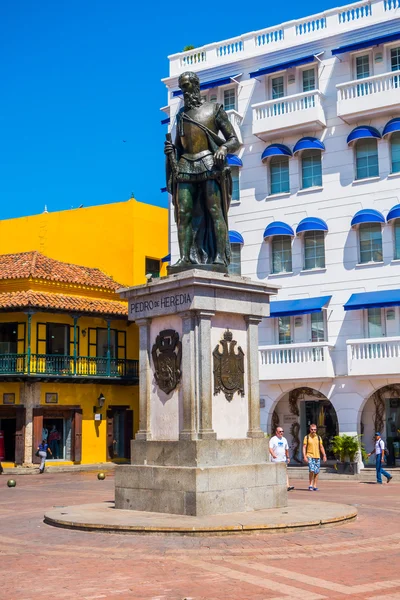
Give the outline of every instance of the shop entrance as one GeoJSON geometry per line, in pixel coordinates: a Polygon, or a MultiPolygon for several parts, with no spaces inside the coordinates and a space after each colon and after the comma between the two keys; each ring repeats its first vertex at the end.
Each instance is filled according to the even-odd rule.
{"type": "Polygon", "coordinates": [[[24,438],[25,416],[25,410],[23,406],[16,407],[0,407],[0,429],[3,433],[4,439],[4,462],[10,462],[16,464],[22,464],[24,459],[24,438]]]}
{"type": "Polygon", "coordinates": [[[63,460],[67,459],[68,449],[66,446],[66,440],[71,430],[72,423],[71,422],[71,418],[63,419],[65,418],[43,418],[43,426],[42,439],[46,439],[52,454],[48,456],[48,460],[63,460]]]}
{"type": "Polygon", "coordinates": [[[314,423],[317,425],[318,430],[318,434],[322,439],[326,453],[328,459],[334,460],[335,457],[331,450],[332,441],[334,436],[338,435],[338,423],[335,409],[330,401],[326,399],[321,399],[323,400],[306,401],[302,403],[302,417],[301,421],[302,425],[302,440],[308,434],[310,425],[314,423]]]}
{"type": "Polygon", "coordinates": [[[125,459],[130,459],[130,443],[133,436],[133,411],[124,406],[116,406],[110,408],[107,412],[107,451],[108,459],[112,460],[125,459]]]}
{"type": "Polygon", "coordinates": [[[53,454],[48,456],[48,460],[58,461],[62,460],[79,462],[81,460],[82,444],[82,409],[79,407],[72,407],[44,408],[40,408],[34,409],[33,416],[34,441],[32,449],[33,453],[33,462],[36,464],[40,462],[40,458],[36,457],[35,453],[42,439],[46,439],[53,454]]]}

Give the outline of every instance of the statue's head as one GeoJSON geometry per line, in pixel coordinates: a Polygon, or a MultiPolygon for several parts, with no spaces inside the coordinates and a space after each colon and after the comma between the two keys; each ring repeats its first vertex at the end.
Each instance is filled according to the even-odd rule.
{"type": "Polygon", "coordinates": [[[202,101],[200,93],[200,81],[196,73],[188,71],[181,74],[178,81],[179,88],[182,90],[185,104],[185,106],[189,108],[195,107],[201,105],[202,101]]]}

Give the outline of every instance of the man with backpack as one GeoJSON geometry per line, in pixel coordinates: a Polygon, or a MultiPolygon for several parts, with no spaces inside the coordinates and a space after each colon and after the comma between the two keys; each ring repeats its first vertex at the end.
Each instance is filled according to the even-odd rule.
{"type": "Polygon", "coordinates": [[[309,491],[318,491],[317,482],[320,469],[320,459],[322,453],[324,463],[326,460],[326,455],[322,441],[319,435],[317,435],[317,428],[316,424],[310,424],[310,433],[304,437],[303,444],[303,460],[308,464],[309,470],[309,491]]]}
{"type": "Polygon", "coordinates": [[[375,447],[373,451],[368,454],[368,457],[375,453],[376,455],[376,475],[378,484],[382,484],[382,474],[387,478],[387,483],[389,483],[393,477],[387,472],[383,468],[384,461],[385,455],[385,444],[381,437],[380,432],[375,432],[375,447]]]}

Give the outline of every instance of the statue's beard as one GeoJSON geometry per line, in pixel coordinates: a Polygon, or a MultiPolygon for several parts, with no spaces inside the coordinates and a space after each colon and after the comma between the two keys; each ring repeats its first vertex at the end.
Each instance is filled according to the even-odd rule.
{"type": "Polygon", "coordinates": [[[198,107],[202,104],[202,99],[199,93],[197,92],[189,93],[191,92],[185,92],[184,95],[184,101],[185,107],[189,109],[193,108],[198,107]]]}

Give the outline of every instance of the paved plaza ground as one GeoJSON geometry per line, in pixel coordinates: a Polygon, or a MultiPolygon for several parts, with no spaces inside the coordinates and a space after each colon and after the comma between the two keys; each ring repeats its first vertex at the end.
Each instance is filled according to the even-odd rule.
{"type": "Polygon", "coordinates": [[[96,533],[55,528],[43,523],[43,512],[54,506],[99,502],[113,500],[114,476],[109,472],[105,481],[98,481],[95,473],[83,472],[16,476],[17,487],[10,489],[6,487],[7,476],[0,476],[0,600],[66,599],[101,600],[147,599],[157,600],[210,599],[298,600],[339,599],[400,600],[400,483],[379,486],[369,483],[341,481],[322,481],[320,492],[307,492],[304,481],[291,481],[297,487],[290,497],[350,503],[357,506],[359,513],[357,520],[341,526],[281,534],[253,534],[212,537],[155,536],[96,533]]]}

